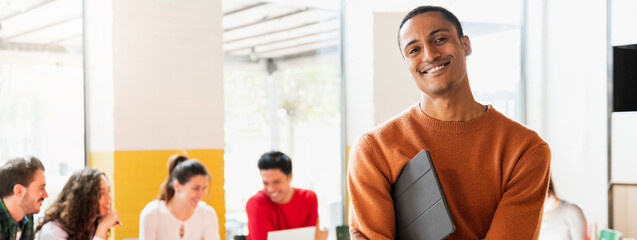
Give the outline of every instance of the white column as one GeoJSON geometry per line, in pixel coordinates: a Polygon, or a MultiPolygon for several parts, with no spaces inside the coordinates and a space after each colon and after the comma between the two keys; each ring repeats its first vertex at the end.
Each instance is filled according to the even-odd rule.
{"type": "Polygon", "coordinates": [[[107,173],[113,187],[114,206],[124,224],[113,229],[113,239],[136,238],[139,232],[139,212],[158,195],[160,185],[168,175],[167,160],[170,155],[185,152],[192,158],[198,159],[206,166],[211,177],[207,193],[202,200],[216,209],[221,237],[225,240],[224,146],[224,131],[222,24],[221,0],[197,0],[187,1],[157,0],[85,0],[86,67],[87,93],[88,98],[87,118],[90,165],[107,173]]]}
{"type": "Polygon", "coordinates": [[[606,184],[607,136],[606,125],[607,119],[606,1],[602,0],[591,1],[584,5],[574,0],[569,1],[547,1],[537,2],[529,1],[528,16],[529,31],[527,35],[528,47],[527,51],[527,124],[533,129],[538,129],[541,136],[549,143],[552,153],[552,175],[558,196],[563,199],[578,204],[583,210],[589,223],[607,224],[607,188],[606,184]]]}

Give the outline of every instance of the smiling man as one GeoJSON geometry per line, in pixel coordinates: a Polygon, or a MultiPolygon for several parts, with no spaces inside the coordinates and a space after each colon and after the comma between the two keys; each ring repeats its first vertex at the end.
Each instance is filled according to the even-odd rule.
{"type": "Polygon", "coordinates": [[[34,225],[33,214],[39,212],[43,201],[48,195],[45,189],[46,183],[44,173],[44,167],[40,161],[34,157],[13,158],[0,168],[0,240],[30,240],[34,239],[34,225]]]}
{"type": "Polygon", "coordinates": [[[395,214],[391,192],[392,186],[406,163],[422,149],[429,149],[457,229],[448,239],[537,239],[541,220],[542,207],[549,180],[550,150],[547,144],[533,131],[501,114],[491,106],[478,103],[473,97],[467,72],[466,59],[471,53],[472,49],[469,37],[464,35],[459,21],[453,14],[444,8],[432,6],[421,6],[408,13],[399,27],[398,44],[412,78],[422,93],[421,100],[402,113],[361,136],[351,149],[348,171],[348,186],[350,197],[350,231],[353,239],[396,239],[395,214]]]}
{"type": "Polygon", "coordinates": [[[276,151],[264,153],[259,159],[258,164],[263,184],[263,189],[250,198],[246,206],[248,221],[249,234],[247,238],[250,240],[266,240],[268,231],[273,231],[312,226],[316,226],[318,231],[319,222],[318,213],[318,203],[316,194],[313,191],[291,187],[292,175],[292,163],[290,158],[283,153],[276,151]]]}

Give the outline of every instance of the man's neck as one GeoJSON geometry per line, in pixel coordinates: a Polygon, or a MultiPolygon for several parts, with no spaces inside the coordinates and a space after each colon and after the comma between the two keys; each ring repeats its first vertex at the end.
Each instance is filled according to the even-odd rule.
{"type": "Polygon", "coordinates": [[[21,208],[18,201],[17,200],[12,198],[12,195],[8,197],[2,198],[2,200],[6,208],[10,214],[16,222],[19,222],[23,220],[26,214],[24,212],[21,208]]]}
{"type": "Polygon", "coordinates": [[[447,95],[443,96],[430,96],[423,93],[420,103],[421,110],[430,117],[443,121],[462,122],[466,122],[477,118],[485,112],[486,107],[476,101],[471,93],[470,89],[467,91],[457,93],[451,96],[447,95]]]}
{"type": "Polygon", "coordinates": [[[293,189],[295,188],[290,187],[290,188],[285,199],[282,203],[278,203],[280,204],[284,204],[289,203],[292,199],[294,195],[295,190],[293,189]]]}

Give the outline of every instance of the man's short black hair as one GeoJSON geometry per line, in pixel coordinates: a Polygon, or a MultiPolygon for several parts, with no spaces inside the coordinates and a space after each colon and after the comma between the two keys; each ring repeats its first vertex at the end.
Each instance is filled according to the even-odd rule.
{"type": "Polygon", "coordinates": [[[34,180],[35,173],[38,169],[44,171],[44,166],[38,158],[30,156],[25,157],[13,158],[0,167],[0,198],[2,198],[13,195],[13,189],[16,184],[20,184],[25,187],[28,187],[30,183],[34,180]]]}
{"type": "Polygon", "coordinates": [[[459,40],[460,38],[461,40],[464,35],[462,27],[460,22],[456,16],[448,10],[442,7],[436,6],[419,6],[408,13],[403,19],[399,27],[398,36],[398,44],[400,49],[400,31],[405,22],[418,15],[424,13],[432,11],[436,11],[442,13],[443,16],[455,26],[459,40]]]}
{"type": "Polygon", "coordinates": [[[292,164],[291,160],[288,156],[281,152],[277,151],[271,151],[263,154],[260,158],[258,162],[258,166],[259,170],[280,169],[284,174],[289,176],[292,171],[292,164]]]}

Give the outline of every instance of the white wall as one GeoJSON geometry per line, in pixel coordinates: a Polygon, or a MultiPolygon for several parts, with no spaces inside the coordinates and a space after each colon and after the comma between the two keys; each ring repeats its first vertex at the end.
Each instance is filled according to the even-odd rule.
{"type": "Polygon", "coordinates": [[[373,65],[374,73],[373,79],[374,89],[373,97],[374,101],[374,123],[377,125],[400,113],[420,100],[421,93],[415,83],[410,76],[410,72],[404,62],[400,53],[397,41],[397,34],[399,25],[407,12],[375,12],[373,15],[374,20],[373,25],[373,45],[374,61],[373,65]]]}
{"type": "Polygon", "coordinates": [[[360,134],[369,130],[401,112],[416,102],[420,99],[420,92],[411,78],[408,70],[404,63],[397,45],[397,33],[399,25],[406,12],[379,12],[357,7],[347,8],[345,23],[345,54],[346,74],[347,144],[351,145],[360,134]]]}
{"type": "Polygon", "coordinates": [[[637,22],[637,14],[634,13],[637,9],[637,1],[633,0],[612,0],[611,13],[612,13],[611,20],[611,39],[612,45],[637,44],[637,27],[635,27],[637,22]]]}
{"type": "Polygon", "coordinates": [[[123,0],[114,2],[113,15],[113,71],[115,99],[114,125],[116,130],[114,136],[116,150],[165,149],[177,149],[181,148],[196,149],[223,149],[223,63],[221,17],[221,1],[201,0],[192,1],[188,4],[175,4],[172,0],[131,1],[123,0]],[[147,141],[150,136],[154,141],[147,141]]]}
{"type": "Polygon", "coordinates": [[[103,151],[111,151],[114,149],[113,142],[113,136],[114,132],[113,123],[113,57],[112,34],[112,1],[92,0],[86,0],[84,3],[84,34],[85,38],[84,45],[84,53],[85,62],[84,71],[88,99],[87,100],[88,110],[85,124],[88,128],[88,149],[94,152],[103,151]]]}
{"type": "Polygon", "coordinates": [[[373,77],[375,69],[373,67],[374,56],[372,44],[373,44],[373,16],[371,11],[354,7],[347,7],[344,20],[344,37],[345,39],[343,44],[345,73],[346,109],[346,145],[350,147],[360,134],[374,127],[373,84],[373,77]]]}
{"type": "Polygon", "coordinates": [[[549,143],[552,153],[552,174],[558,197],[581,205],[589,223],[607,224],[606,162],[607,150],[607,116],[606,1],[602,0],[591,1],[584,4],[576,0],[558,1],[528,1],[527,62],[527,125],[538,132],[549,143]]]}

